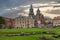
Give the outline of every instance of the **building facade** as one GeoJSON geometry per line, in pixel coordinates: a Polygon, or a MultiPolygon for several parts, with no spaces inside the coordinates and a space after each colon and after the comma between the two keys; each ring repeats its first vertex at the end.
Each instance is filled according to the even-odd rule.
{"type": "Polygon", "coordinates": [[[34,19],[29,17],[24,16],[20,16],[14,19],[15,24],[15,28],[33,28],[34,26],[34,19]]]}
{"type": "Polygon", "coordinates": [[[45,17],[45,27],[48,28],[52,28],[53,26],[53,20],[50,18],[49,17],[45,17]]]}
{"type": "Polygon", "coordinates": [[[53,26],[56,27],[60,27],[60,16],[56,17],[53,19],[53,26]]]}
{"type": "Polygon", "coordinates": [[[5,25],[4,28],[6,29],[15,27],[14,26],[14,20],[11,18],[5,18],[5,25]]]}

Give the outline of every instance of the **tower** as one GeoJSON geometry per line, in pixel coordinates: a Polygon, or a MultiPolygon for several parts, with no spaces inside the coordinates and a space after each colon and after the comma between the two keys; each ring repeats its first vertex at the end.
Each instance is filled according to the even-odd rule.
{"type": "Polygon", "coordinates": [[[38,7],[37,12],[35,18],[35,25],[36,27],[40,27],[41,29],[41,25],[44,24],[44,17],[41,13],[38,7]]]}
{"type": "Polygon", "coordinates": [[[43,16],[40,11],[38,7],[37,12],[35,17],[36,21],[41,21],[43,18],[43,16]]]}
{"type": "Polygon", "coordinates": [[[33,6],[31,4],[29,11],[29,17],[34,18],[33,6]]]}

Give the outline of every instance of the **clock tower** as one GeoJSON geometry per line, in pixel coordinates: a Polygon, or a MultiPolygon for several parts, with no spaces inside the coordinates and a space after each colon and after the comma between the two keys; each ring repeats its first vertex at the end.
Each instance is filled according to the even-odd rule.
{"type": "Polygon", "coordinates": [[[31,4],[29,11],[29,17],[34,18],[34,14],[33,7],[31,4]]]}

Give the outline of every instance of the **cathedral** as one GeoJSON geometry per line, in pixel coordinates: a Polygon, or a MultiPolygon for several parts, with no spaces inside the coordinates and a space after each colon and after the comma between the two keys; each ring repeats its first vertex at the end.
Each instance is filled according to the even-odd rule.
{"type": "Polygon", "coordinates": [[[21,16],[15,18],[14,21],[15,25],[14,23],[15,27],[16,28],[40,28],[44,27],[44,17],[40,11],[38,7],[38,10],[37,8],[36,15],[34,15],[34,10],[32,5],[31,4],[29,11],[29,16],[27,17],[23,16],[19,15],[21,16]]]}
{"type": "Polygon", "coordinates": [[[34,13],[33,6],[31,5],[29,12],[29,17],[34,18],[32,19],[36,19],[35,20],[34,24],[36,28],[40,27],[39,28],[45,27],[44,26],[45,23],[43,14],[40,12],[39,8],[37,9],[36,14],[35,16],[34,13]]]}

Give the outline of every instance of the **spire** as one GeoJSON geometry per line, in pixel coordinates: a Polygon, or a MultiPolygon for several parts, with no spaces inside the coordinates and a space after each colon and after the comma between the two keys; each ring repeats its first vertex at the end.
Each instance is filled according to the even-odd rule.
{"type": "Polygon", "coordinates": [[[29,11],[29,16],[33,18],[34,16],[33,7],[31,3],[29,11]]]}
{"type": "Polygon", "coordinates": [[[30,10],[29,14],[30,12],[30,14],[34,14],[33,11],[33,7],[31,3],[30,10]]]}
{"type": "Polygon", "coordinates": [[[31,3],[30,9],[33,9],[33,7],[31,3]]]}
{"type": "Polygon", "coordinates": [[[39,15],[40,13],[40,11],[38,7],[37,12],[39,15]]]}

